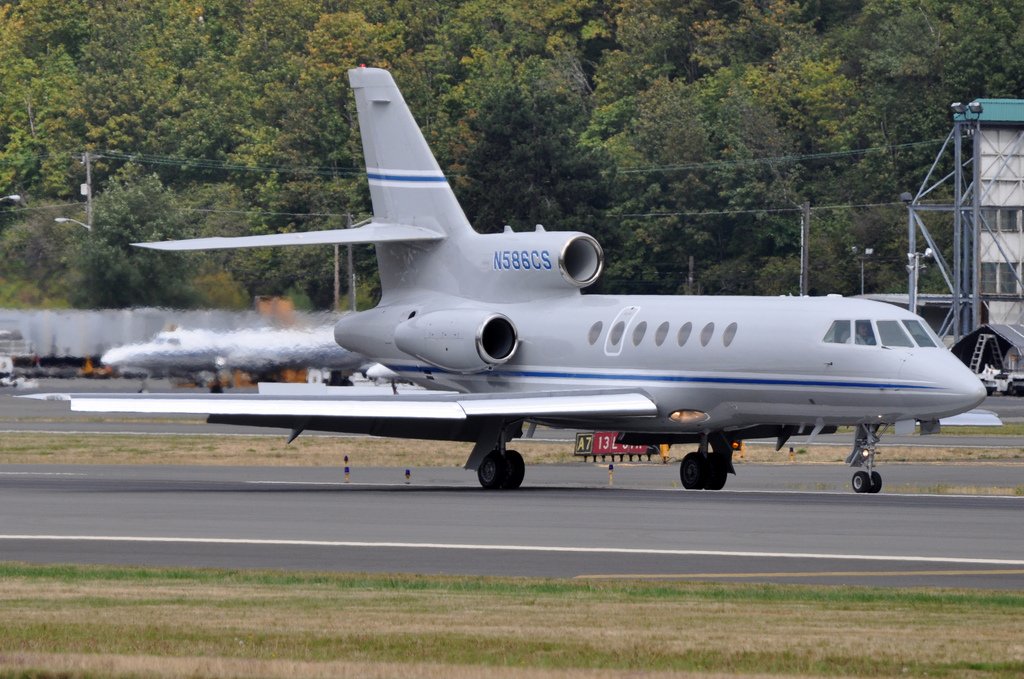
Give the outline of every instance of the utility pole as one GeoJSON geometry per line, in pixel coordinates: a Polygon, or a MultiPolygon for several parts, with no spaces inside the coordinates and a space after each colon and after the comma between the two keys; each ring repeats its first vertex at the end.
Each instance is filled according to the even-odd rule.
{"type": "Polygon", "coordinates": [[[86,181],[81,187],[81,193],[86,199],[86,223],[91,231],[93,223],[92,188],[91,165],[91,154],[87,151],[83,153],[81,162],[85,165],[86,173],[86,181]]]}
{"type": "MultiPolygon", "coordinates": [[[[356,278],[353,260],[353,248],[352,244],[348,244],[347,249],[347,268],[348,286],[349,306],[351,311],[354,312],[357,310],[356,299],[356,278]]],[[[347,228],[351,229],[353,225],[351,212],[347,213],[347,228]]]]}
{"type": "Polygon", "coordinates": [[[339,271],[339,246],[336,242],[333,247],[334,253],[334,267],[333,308],[336,312],[340,310],[339,303],[340,290],[339,271]]]}
{"type": "Polygon", "coordinates": [[[809,258],[808,254],[809,246],[810,216],[810,205],[809,201],[805,201],[802,205],[800,252],[800,296],[805,296],[809,294],[809,258]]]}
{"type": "Polygon", "coordinates": [[[691,254],[688,259],[688,266],[687,289],[687,295],[693,295],[694,273],[694,258],[691,254]]]}

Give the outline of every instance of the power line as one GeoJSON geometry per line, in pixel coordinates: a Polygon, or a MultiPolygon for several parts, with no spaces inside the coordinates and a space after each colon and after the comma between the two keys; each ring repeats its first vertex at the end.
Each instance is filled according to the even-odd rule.
{"type": "Polygon", "coordinates": [[[149,165],[162,165],[203,169],[271,173],[299,174],[325,176],[354,176],[365,175],[365,170],[355,167],[294,166],[275,164],[258,164],[254,165],[235,163],[223,160],[200,158],[188,158],[141,153],[127,153],[116,151],[105,150],[97,152],[96,156],[106,158],[149,165]]]}
{"type": "Polygon", "coordinates": [[[320,212],[314,213],[280,212],[252,210],[244,210],[201,208],[185,208],[186,211],[203,213],[226,214],[252,215],[265,216],[283,216],[306,217],[344,217],[347,213],[320,212]]]}
{"type": "MultiPolygon", "coordinates": [[[[763,208],[756,208],[737,210],[703,211],[686,211],[610,214],[606,217],[613,218],[645,218],[721,216],[751,214],[778,213],[793,213],[802,211],[800,206],[793,207],[763,208]]],[[[853,204],[840,204],[811,206],[811,211],[823,211],[853,209],[863,209],[904,205],[899,201],[892,202],[853,204]]]]}
{"type": "Polygon", "coordinates": [[[780,163],[791,163],[830,158],[839,158],[863,155],[874,152],[887,151],[924,146],[936,145],[946,140],[937,138],[923,141],[840,151],[809,154],[778,156],[744,159],[695,162],[691,163],[629,168],[620,168],[618,172],[624,174],[645,173],[650,172],[699,170],[750,165],[780,163]]]}

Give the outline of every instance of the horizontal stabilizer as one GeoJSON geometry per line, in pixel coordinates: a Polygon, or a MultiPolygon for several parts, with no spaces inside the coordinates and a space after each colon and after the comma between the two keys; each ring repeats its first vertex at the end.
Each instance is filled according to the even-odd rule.
{"type": "Polygon", "coordinates": [[[30,398],[71,401],[71,410],[81,412],[107,412],[304,417],[355,419],[363,418],[443,420],[465,420],[470,418],[573,417],[583,416],[652,417],[658,413],[655,404],[643,393],[624,391],[582,391],[519,395],[463,394],[448,392],[372,396],[364,392],[349,395],[293,396],[258,394],[231,395],[211,394],[36,394],[30,398]]]}
{"type": "Polygon", "coordinates": [[[358,228],[235,237],[215,237],[138,243],[134,246],[167,251],[181,251],[227,249],[278,246],[336,244],[353,244],[441,240],[446,237],[443,233],[422,227],[404,224],[372,222],[358,228]]]}

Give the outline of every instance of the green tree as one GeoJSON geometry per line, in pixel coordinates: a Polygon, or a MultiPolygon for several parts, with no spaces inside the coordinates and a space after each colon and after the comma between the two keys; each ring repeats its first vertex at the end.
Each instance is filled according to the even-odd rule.
{"type": "Polygon", "coordinates": [[[155,175],[143,175],[129,165],[95,202],[92,232],[78,241],[79,249],[75,262],[74,273],[75,285],[71,294],[73,304],[78,307],[99,308],[142,306],[190,307],[198,300],[191,281],[192,274],[186,254],[159,252],[133,247],[132,243],[179,238],[189,235],[189,224],[172,191],[164,187],[155,175]]]}

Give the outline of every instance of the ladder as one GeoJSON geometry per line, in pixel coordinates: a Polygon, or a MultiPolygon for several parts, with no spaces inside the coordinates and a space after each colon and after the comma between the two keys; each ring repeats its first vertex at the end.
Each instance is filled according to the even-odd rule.
{"type": "Polygon", "coordinates": [[[983,333],[978,336],[969,366],[973,373],[979,373],[981,370],[986,346],[990,341],[992,345],[992,352],[995,363],[994,367],[1000,370],[1003,370],[1003,355],[995,335],[990,333],[983,333]]]}

